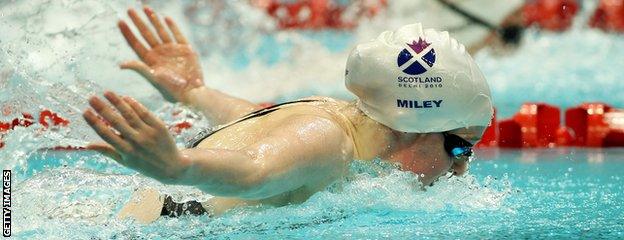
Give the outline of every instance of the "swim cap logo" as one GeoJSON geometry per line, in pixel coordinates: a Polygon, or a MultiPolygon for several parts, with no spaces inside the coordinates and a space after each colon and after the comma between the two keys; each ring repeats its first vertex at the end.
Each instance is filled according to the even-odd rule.
{"type": "Polygon", "coordinates": [[[409,47],[402,50],[399,54],[397,59],[398,67],[402,68],[403,72],[410,75],[418,75],[423,73],[427,71],[423,63],[431,67],[434,65],[436,58],[435,50],[432,48],[421,56],[421,53],[425,51],[431,44],[419,37],[418,43],[414,39],[411,44],[407,43],[409,47]],[[422,60],[421,63],[418,59],[422,60]],[[418,58],[414,58],[415,55],[418,58]],[[413,59],[415,61],[409,61],[413,59]]]}

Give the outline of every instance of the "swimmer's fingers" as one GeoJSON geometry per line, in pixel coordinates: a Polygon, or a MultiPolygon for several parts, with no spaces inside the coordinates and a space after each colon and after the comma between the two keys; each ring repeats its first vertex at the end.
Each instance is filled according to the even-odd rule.
{"type": "Polygon", "coordinates": [[[89,103],[92,108],[101,116],[110,123],[113,128],[120,132],[122,137],[132,139],[137,135],[137,131],[134,130],[123,117],[118,114],[109,106],[97,97],[94,96],[89,99],[89,103]]]}
{"type": "Polygon", "coordinates": [[[123,69],[130,69],[138,73],[150,82],[155,88],[159,89],[162,87],[155,75],[154,77],[155,70],[148,66],[148,65],[141,61],[130,61],[120,64],[120,68],[123,69]]]}
{"type": "Polygon", "coordinates": [[[104,142],[93,142],[95,143],[91,143],[86,146],[86,149],[96,151],[104,155],[117,161],[121,161],[122,159],[121,155],[117,152],[113,146],[104,142]]]}
{"type": "Polygon", "coordinates": [[[158,18],[156,14],[151,8],[145,6],[144,11],[145,13],[156,30],[163,43],[168,43],[172,42],[171,38],[170,38],[169,34],[163,26],[161,22],[158,18]]]}
{"type": "Polygon", "coordinates": [[[151,81],[154,77],[153,73],[153,69],[143,62],[141,61],[132,60],[134,61],[123,62],[125,63],[120,64],[120,68],[123,69],[130,69],[138,73],[144,77],[145,78],[151,81]]]}
{"type": "Polygon", "coordinates": [[[134,9],[128,9],[128,14],[135,25],[143,37],[148,43],[152,48],[160,44],[158,40],[147,26],[141,19],[137,13],[134,9]]]}
{"type": "Polygon", "coordinates": [[[188,42],[184,36],[179,29],[177,25],[170,17],[165,17],[165,21],[177,42],[181,44],[188,44],[188,42]]]}
{"type": "Polygon", "coordinates": [[[130,152],[132,149],[131,145],[125,141],[118,135],[111,130],[102,120],[98,118],[96,114],[89,109],[83,113],[83,117],[86,121],[95,131],[103,140],[110,144],[116,149],[123,152],[130,152]]]}
{"type": "Polygon", "coordinates": [[[148,51],[146,47],[138,40],[132,32],[127,24],[122,20],[123,21],[119,21],[118,26],[123,35],[127,42],[139,57],[139,58],[144,59],[148,51]]]}
{"type": "Polygon", "coordinates": [[[132,108],[139,117],[141,119],[148,125],[157,129],[163,130],[167,129],[165,124],[160,119],[155,116],[145,107],[137,101],[134,99],[130,97],[124,97],[123,100],[132,107],[132,108]]]}
{"type": "Polygon", "coordinates": [[[103,94],[107,99],[118,111],[125,119],[131,127],[138,131],[146,126],[143,121],[139,118],[135,112],[129,105],[113,92],[108,91],[103,94]]]}

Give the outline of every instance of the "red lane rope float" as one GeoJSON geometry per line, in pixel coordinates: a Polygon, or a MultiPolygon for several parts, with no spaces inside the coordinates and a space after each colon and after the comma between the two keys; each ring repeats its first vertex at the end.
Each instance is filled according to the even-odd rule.
{"type": "Polygon", "coordinates": [[[553,146],[556,141],[556,132],[560,124],[560,113],[559,108],[554,106],[543,103],[538,103],[534,104],[523,104],[520,110],[513,118],[521,127],[522,138],[523,147],[546,147],[553,146]]]}
{"type": "MultiPolygon", "coordinates": [[[[27,113],[22,113],[22,118],[15,118],[8,122],[0,122],[0,148],[4,147],[5,144],[2,140],[2,136],[8,132],[18,126],[23,127],[28,127],[34,124],[34,118],[31,114],[27,113]]],[[[39,115],[38,122],[45,130],[50,126],[67,126],[69,123],[69,121],[61,117],[56,113],[54,113],[49,110],[42,110],[39,115]]]]}
{"type": "Polygon", "coordinates": [[[589,21],[589,25],[595,28],[599,28],[606,31],[612,31],[624,33],[624,0],[601,0],[598,5],[598,6],[589,21]]]}
{"type": "Polygon", "coordinates": [[[564,114],[565,125],[561,125],[561,114],[559,108],[545,103],[525,103],[512,118],[496,122],[494,118],[492,124],[486,131],[495,132],[496,141],[492,141],[492,136],[484,136],[485,143],[478,143],[477,147],[525,148],[562,147],[570,146],[581,147],[624,147],[624,110],[616,109],[604,103],[584,103],[578,106],[567,109],[564,114]]]}
{"type": "Polygon", "coordinates": [[[182,121],[182,122],[174,124],[173,125],[169,127],[169,130],[177,134],[179,134],[184,130],[188,129],[192,127],[192,125],[191,123],[186,121],[182,121]]]}
{"type": "Polygon", "coordinates": [[[47,128],[50,124],[50,123],[54,126],[67,126],[69,123],[69,121],[58,116],[58,114],[54,113],[49,110],[45,110],[41,112],[40,111],[39,119],[39,123],[43,126],[47,128]],[[48,123],[48,120],[52,122],[48,123]]]}
{"type": "Polygon", "coordinates": [[[346,18],[347,6],[338,4],[330,0],[311,0],[291,1],[269,0],[251,0],[252,4],[266,10],[267,14],[276,19],[279,29],[322,29],[326,28],[337,29],[346,29],[355,27],[359,19],[366,17],[372,17],[378,14],[387,4],[386,0],[362,1],[355,1],[356,9],[351,19],[346,18]]]}
{"type": "Polygon", "coordinates": [[[605,119],[605,113],[609,112],[613,109],[609,105],[602,103],[586,103],[576,107],[566,110],[565,117],[566,124],[574,131],[576,137],[573,141],[573,146],[581,146],[598,147],[602,146],[602,141],[611,130],[609,123],[605,119]]]}
{"type": "Polygon", "coordinates": [[[499,122],[496,130],[498,130],[498,137],[497,146],[503,148],[520,148],[523,146],[522,139],[522,132],[520,124],[512,119],[506,119],[499,122]]]}
{"type": "Polygon", "coordinates": [[[481,139],[476,145],[476,147],[496,147],[497,145],[497,135],[498,123],[496,120],[496,109],[495,109],[493,117],[490,123],[490,126],[485,130],[483,135],[481,139]]]}
{"type": "MultiPolygon", "coordinates": [[[[25,127],[29,127],[34,124],[34,118],[31,114],[27,113],[22,113],[22,118],[15,118],[8,122],[0,122],[0,150],[5,144],[2,140],[2,136],[8,132],[18,126],[25,127]]],[[[39,114],[38,122],[44,130],[51,126],[60,127],[65,127],[69,125],[70,121],[49,110],[42,110],[39,114]]],[[[187,121],[183,121],[178,123],[172,124],[169,128],[173,134],[180,134],[184,130],[188,129],[192,127],[191,123],[187,121]]],[[[85,150],[85,147],[76,146],[57,146],[53,147],[40,149],[43,150],[66,151],[85,150]]],[[[174,113],[175,116],[178,113],[174,113]]],[[[109,125],[108,123],[105,124],[109,125]]]]}
{"type": "Polygon", "coordinates": [[[579,3],[575,0],[529,0],[523,7],[522,9],[525,26],[535,25],[543,29],[554,31],[563,31],[570,27],[575,16],[579,9],[579,3]]]}

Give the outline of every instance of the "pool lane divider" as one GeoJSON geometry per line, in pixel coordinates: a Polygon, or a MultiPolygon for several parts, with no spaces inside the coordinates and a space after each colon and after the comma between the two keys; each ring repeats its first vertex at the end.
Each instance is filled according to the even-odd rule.
{"type": "MultiPolygon", "coordinates": [[[[560,109],[556,106],[540,102],[529,102],[522,105],[517,113],[511,118],[497,121],[496,110],[489,127],[485,131],[481,141],[475,146],[481,148],[493,147],[506,148],[543,148],[566,147],[591,147],[595,148],[608,147],[624,147],[624,109],[617,109],[605,103],[596,102],[584,103],[565,110],[562,117],[560,109]]],[[[70,121],[47,109],[40,112],[36,123],[32,114],[22,112],[22,117],[13,119],[7,122],[0,121],[0,150],[4,145],[2,136],[16,127],[29,127],[39,125],[42,133],[49,128],[59,128],[68,126],[70,121]]],[[[193,126],[189,121],[182,121],[169,125],[170,133],[177,135],[193,126]]],[[[39,149],[42,151],[81,151],[88,150],[81,146],[56,146],[39,149]]],[[[259,103],[264,108],[272,106],[273,103],[259,103]]]]}
{"type": "MultiPolygon", "coordinates": [[[[2,136],[8,132],[16,127],[29,127],[34,124],[35,124],[35,120],[32,114],[28,113],[22,113],[22,117],[12,119],[11,121],[5,122],[0,121],[0,149],[6,144],[2,141],[2,136]]],[[[56,127],[64,127],[69,125],[69,121],[59,116],[58,114],[46,109],[39,113],[38,120],[39,125],[41,125],[42,129],[46,129],[53,126],[56,127]]]]}
{"type": "MultiPolygon", "coordinates": [[[[251,1],[252,5],[265,11],[267,15],[275,20],[276,27],[281,30],[303,29],[312,30],[328,29],[347,30],[355,28],[362,19],[369,19],[377,16],[388,7],[388,0],[353,1],[348,4],[341,4],[331,0],[265,0],[261,1],[251,1]]],[[[520,9],[522,28],[537,27],[542,30],[559,32],[569,30],[583,6],[580,0],[532,0],[526,2],[520,9]]],[[[587,24],[590,27],[600,29],[607,32],[624,33],[624,0],[599,0],[587,24]]],[[[440,0],[442,6],[454,11],[460,16],[468,19],[474,23],[482,20],[474,18],[474,15],[455,4],[445,4],[450,1],[440,0]]],[[[480,2],[475,0],[473,5],[480,2]]]]}
{"type": "Polygon", "coordinates": [[[272,17],[275,21],[278,29],[284,30],[297,29],[311,29],[315,30],[322,29],[351,29],[357,26],[358,20],[364,18],[372,18],[384,9],[387,5],[387,0],[370,0],[365,3],[359,3],[356,1],[350,4],[357,4],[357,11],[348,11],[351,6],[343,4],[338,4],[334,1],[329,0],[297,1],[267,0],[263,1],[251,1],[252,5],[259,8],[264,9],[268,16],[272,17]]]}
{"type": "MultiPolygon", "coordinates": [[[[17,127],[30,127],[38,124],[40,127],[40,133],[52,128],[57,128],[66,127],[69,125],[70,121],[62,117],[57,113],[55,113],[50,110],[45,109],[39,113],[38,120],[36,123],[32,114],[23,112],[21,117],[13,119],[7,122],[0,121],[0,149],[2,149],[5,144],[2,140],[3,135],[17,127]]],[[[80,151],[87,150],[84,146],[73,146],[67,145],[65,146],[58,146],[41,148],[37,151],[80,151]]],[[[170,131],[174,134],[180,134],[183,130],[191,128],[192,124],[186,120],[181,122],[175,123],[169,126],[170,131]]]]}
{"type": "Polygon", "coordinates": [[[513,117],[499,121],[494,117],[490,125],[486,130],[482,139],[476,147],[524,148],[584,147],[600,148],[605,147],[624,147],[624,110],[614,108],[607,104],[598,102],[586,103],[567,109],[562,115],[558,107],[545,103],[539,102],[535,103],[524,103],[513,117]]]}

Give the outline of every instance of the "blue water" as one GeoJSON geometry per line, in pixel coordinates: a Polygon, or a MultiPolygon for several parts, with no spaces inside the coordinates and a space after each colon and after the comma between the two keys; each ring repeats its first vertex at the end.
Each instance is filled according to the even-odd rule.
{"type": "Polygon", "coordinates": [[[237,209],[217,219],[205,217],[162,218],[148,226],[118,221],[113,218],[114,214],[129,197],[132,190],[145,184],[185,199],[206,197],[195,190],[163,186],[103,159],[87,154],[62,154],[31,157],[29,170],[16,172],[20,180],[15,184],[15,199],[23,199],[16,204],[15,236],[19,238],[44,238],[49,235],[64,238],[95,236],[99,238],[207,238],[274,239],[295,238],[318,239],[354,238],[377,239],[431,239],[566,238],[596,239],[601,238],[620,239],[624,237],[624,189],[623,185],[624,150],[591,150],[585,149],[502,151],[490,149],[478,151],[478,160],[472,163],[470,173],[466,176],[441,180],[425,191],[417,190],[416,177],[380,163],[354,162],[347,178],[319,193],[303,204],[281,207],[260,207],[237,209]]]}
{"type": "MultiPolygon", "coordinates": [[[[514,151],[480,150],[466,177],[444,178],[425,191],[418,190],[417,177],[382,163],[354,162],[348,176],[302,204],[275,208],[269,206],[237,209],[220,218],[192,217],[177,219],[161,219],[149,226],[115,220],[115,214],[137,188],[153,187],[180,200],[205,200],[212,196],[189,187],[165,186],[94,153],[41,152],[37,149],[63,144],[82,145],[99,139],[81,119],[79,114],[86,106],[85,97],[108,89],[137,97],[169,124],[187,120],[195,126],[175,139],[180,144],[199,127],[211,124],[183,106],[167,104],[147,82],[134,73],[118,70],[116,63],[135,58],[115,28],[115,23],[134,2],[77,0],[59,1],[30,0],[0,3],[0,83],[1,122],[16,117],[23,111],[35,113],[46,107],[72,121],[70,128],[58,128],[42,131],[37,124],[27,128],[18,128],[4,136],[6,146],[0,150],[0,166],[14,171],[13,234],[18,239],[160,238],[323,239],[432,239],[571,238],[594,239],[601,238],[624,239],[623,179],[624,149],[551,149],[514,151]]],[[[372,38],[381,31],[413,21],[416,12],[401,12],[402,6],[413,1],[391,1],[389,9],[399,10],[352,31],[277,31],[255,10],[238,1],[224,1],[218,18],[207,19],[216,9],[205,1],[149,2],[158,10],[178,20],[200,54],[207,84],[222,91],[254,101],[284,101],[315,94],[351,99],[342,82],[347,52],[357,43],[372,38]]],[[[624,37],[586,28],[583,24],[590,12],[585,8],[571,31],[560,34],[528,30],[521,46],[505,56],[485,50],[474,57],[490,83],[494,102],[501,117],[509,117],[526,101],[545,101],[565,108],[586,101],[603,101],[624,108],[623,85],[624,37]]]]}

